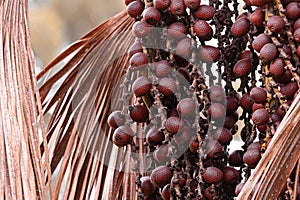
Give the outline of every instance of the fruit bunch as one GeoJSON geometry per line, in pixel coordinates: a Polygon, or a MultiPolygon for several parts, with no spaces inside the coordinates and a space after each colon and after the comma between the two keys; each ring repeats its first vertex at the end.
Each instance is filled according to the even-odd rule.
{"type": "MultiPolygon", "coordinates": [[[[243,13],[239,13],[238,7],[241,3],[236,0],[228,1],[211,0],[206,4],[198,0],[125,0],[128,15],[136,20],[132,28],[132,33],[137,39],[128,50],[129,64],[122,87],[123,96],[121,100],[124,106],[122,110],[112,112],[107,120],[114,132],[112,140],[116,146],[130,150],[134,164],[133,169],[137,176],[136,184],[138,197],[142,199],[230,199],[238,194],[262,156],[277,128],[298,92],[300,84],[299,74],[300,40],[300,1],[287,0],[274,2],[269,0],[244,0],[243,13]],[[231,140],[236,133],[240,134],[243,144],[239,150],[230,151],[231,140]],[[141,161],[140,155],[145,155],[141,161]]],[[[289,199],[291,195],[288,189],[282,192],[282,199],[289,199]]],[[[291,184],[295,184],[295,178],[291,176],[291,184]]]]}

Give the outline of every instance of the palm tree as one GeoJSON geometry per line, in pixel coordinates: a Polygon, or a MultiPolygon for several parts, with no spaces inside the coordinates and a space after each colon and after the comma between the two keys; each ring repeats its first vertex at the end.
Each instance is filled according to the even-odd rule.
{"type": "MultiPolygon", "coordinates": [[[[2,37],[0,79],[0,123],[1,131],[0,150],[2,157],[0,164],[0,199],[134,199],[138,199],[140,188],[136,183],[140,175],[130,169],[131,158],[124,154],[124,148],[119,149],[111,142],[114,131],[107,123],[108,116],[113,111],[123,109],[124,105],[118,99],[124,99],[124,92],[117,87],[122,86],[124,77],[132,75],[128,69],[130,59],[126,52],[135,39],[130,31],[135,21],[124,11],[111,18],[78,40],[56,58],[37,76],[34,71],[34,61],[30,43],[30,37],[28,25],[28,2],[24,0],[1,0],[1,33],[2,37]],[[47,111],[51,112],[51,119],[46,125],[43,118],[47,111]],[[50,74],[54,68],[58,68],[57,72],[50,74]],[[39,89],[37,85],[38,81],[43,83],[39,89]]],[[[290,176],[296,176],[295,180],[299,179],[300,153],[299,145],[300,141],[299,128],[300,104],[298,95],[282,120],[261,160],[252,172],[237,199],[277,199],[288,180],[290,176]],[[295,175],[291,175],[294,168],[297,168],[295,175]]],[[[293,186],[288,185],[288,191],[291,191],[291,197],[295,200],[298,184],[296,180],[293,186]]],[[[274,6],[281,6],[280,1],[272,2],[266,10],[268,17],[274,6]]],[[[134,145],[128,145],[127,149],[141,154],[145,148],[133,149],[134,145]]],[[[143,141],[137,140],[133,141],[142,147],[143,141]]],[[[273,87],[274,93],[279,92],[273,87]]],[[[147,104],[147,98],[143,99],[147,104]]]]}

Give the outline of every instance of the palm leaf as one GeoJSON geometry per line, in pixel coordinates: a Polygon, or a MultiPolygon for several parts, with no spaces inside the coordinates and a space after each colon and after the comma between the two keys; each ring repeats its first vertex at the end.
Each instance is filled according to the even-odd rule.
{"type": "Polygon", "coordinates": [[[128,57],[126,52],[134,39],[130,31],[133,20],[126,16],[126,12],[122,12],[104,23],[89,33],[71,46],[44,69],[37,77],[41,80],[48,76],[48,72],[50,72],[63,61],[67,60],[66,64],[43,83],[40,89],[41,96],[43,100],[43,106],[44,112],[51,110],[52,114],[48,127],[48,136],[51,166],[52,172],[57,174],[57,178],[54,191],[55,195],[53,199],[57,199],[63,186],[63,199],[88,199],[92,197],[102,199],[113,199],[117,197],[120,186],[126,178],[123,172],[118,171],[117,163],[112,165],[110,159],[112,155],[117,157],[118,154],[110,141],[111,131],[106,122],[109,113],[121,105],[116,102],[111,103],[112,97],[120,98],[118,91],[113,92],[124,71],[128,66],[128,57]],[[62,82],[52,94],[51,92],[57,82],[62,82]],[[68,57],[73,53],[76,53],[68,60],[68,57]],[[61,183],[65,182],[64,187],[61,183]],[[117,182],[111,180],[118,180],[117,182]]]}
{"type": "MultiPolygon", "coordinates": [[[[41,154],[39,144],[39,137],[38,126],[40,122],[43,129],[43,119],[38,120],[37,116],[41,113],[41,105],[34,69],[33,55],[31,49],[28,24],[28,6],[26,0],[1,0],[0,14],[1,18],[0,27],[1,52],[0,57],[0,89],[0,136],[1,134],[0,147],[1,158],[0,165],[0,199],[46,199],[46,185],[45,172],[51,167],[48,163],[48,152],[46,150],[43,158],[41,154]]],[[[44,140],[44,148],[48,149],[46,141],[46,134],[40,135],[44,140]]],[[[48,172],[49,184],[51,185],[50,169],[48,172]]],[[[52,196],[52,189],[49,187],[50,197],[52,196]]]]}

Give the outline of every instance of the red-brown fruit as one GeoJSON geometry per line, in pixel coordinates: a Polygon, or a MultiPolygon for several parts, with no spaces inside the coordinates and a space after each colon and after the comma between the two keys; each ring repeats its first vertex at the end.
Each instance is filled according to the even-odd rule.
{"type": "Polygon", "coordinates": [[[255,103],[264,103],[267,97],[267,93],[263,88],[257,87],[255,87],[251,89],[250,93],[250,97],[254,102],[255,103]]]}
{"type": "Polygon", "coordinates": [[[266,107],[262,104],[258,103],[254,103],[252,106],[252,110],[253,112],[261,108],[265,108],[266,107]]]}
{"type": "Polygon", "coordinates": [[[165,127],[168,132],[172,134],[177,134],[180,129],[182,128],[183,124],[182,120],[180,118],[176,117],[170,117],[166,120],[165,125],[165,127]]]}
{"type": "Polygon", "coordinates": [[[199,143],[197,140],[196,141],[194,137],[190,142],[189,144],[189,148],[192,153],[197,153],[197,151],[199,148],[199,143]]]}
{"type": "Polygon", "coordinates": [[[128,51],[129,58],[130,57],[131,57],[135,54],[139,52],[142,52],[143,50],[141,43],[138,41],[135,42],[135,43],[131,45],[128,51]]]}
{"type": "Polygon", "coordinates": [[[197,18],[201,20],[205,20],[207,21],[212,19],[214,15],[215,11],[215,10],[212,6],[206,5],[200,5],[200,6],[194,14],[196,18],[197,18]]]}
{"type": "Polygon", "coordinates": [[[233,137],[232,136],[231,132],[226,128],[218,128],[215,132],[213,136],[214,138],[214,139],[219,140],[217,141],[221,143],[219,144],[225,145],[229,144],[233,137]]]}
{"type": "Polygon", "coordinates": [[[226,96],[226,111],[227,113],[231,113],[235,112],[238,108],[239,104],[237,99],[235,97],[231,96],[226,96]]]}
{"type": "Polygon", "coordinates": [[[300,18],[296,20],[293,26],[294,31],[295,30],[299,28],[300,28],[300,18]]]}
{"type": "Polygon", "coordinates": [[[281,76],[285,71],[285,63],[283,59],[281,58],[277,58],[271,62],[269,72],[274,76],[281,76]]]}
{"type": "Polygon", "coordinates": [[[118,146],[118,147],[122,147],[127,145],[130,141],[131,138],[134,134],[132,130],[127,126],[121,126],[115,130],[112,138],[114,144],[118,146]]]}
{"type": "Polygon", "coordinates": [[[294,40],[299,43],[300,43],[300,28],[299,28],[295,30],[293,34],[294,40]]]}
{"type": "Polygon", "coordinates": [[[163,11],[165,10],[170,6],[171,0],[153,0],[153,3],[154,7],[158,9],[159,10],[163,11]]]}
{"type": "Polygon", "coordinates": [[[155,63],[154,62],[155,71],[155,75],[159,78],[165,77],[165,76],[169,75],[171,71],[171,67],[169,62],[166,60],[163,60],[159,61],[155,63]]]}
{"type": "Polygon", "coordinates": [[[126,0],[124,1],[126,6],[132,2],[137,0],[126,0]]]}
{"type": "Polygon", "coordinates": [[[138,38],[143,38],[147,36],[150,32],[150,26],[147,22],[143,21],[139,21],[135,22],[132,28],[133,35],[137,37],[138,38]]]}
{"type": "Polygon", "coordinates": [[[177,106],[177,110],[181,116],[190,116],[194,114],[195,114],[196,105],[194,100],[191,98],[185,98],[181,100],[180,100],[177,106]]]}
{"type": "Polygon", "coordinates": [[[145,9],[143,13],[143,18],[147,23],[151,25],[155,25],[156,23],[160,21],[161,17],[160,11],[157,9],[153,7],[149,7],[145,9]]]}
{"type": "Polygon", "coordinates": [[[243,0],[246,6],[247,5],[251,5],[250,0],[243,0]]]}
{"type": "Polygon", "coordinates": [[[269,120],[269,115],[268,110],[267,112],[264,108],[260,108],[262,109],[259,109],[253,112],[252,119],[253,123],[257,125],[259,125],[266,124],[269,120]]]}
{"type": "Polygon", "coordinates": [[[189,142],[191,137],[191,131],[190,127],[187,126],[183,126],[183,127],[178,134],[175,135],[174,138],[175,143],[180,146],[185,144],[189,142]]]}
{"type": "Polygon", "coordinates": [[[285,8],[290,2],[300,2],[300,0],[281,0],[281,2],[285,8]]]}
{"type": "Polygon", "coordinates": [[[125,118],[121,113],[121,111],[115,111],[113,112],[112,112],[109,116],[107,121],[110,127],[114,128],[115,129],[119,127],[120,126],[125,124],[125,118]]]}
{"type": "Polygon", "coordinates": [[[177,87],[176,83],[173,78],[163,78],[159,80],[157,88],[163,95],[168,96],[173,96],[175,94],[176,88],[177,87]]]}
{"type": "Polygon", "coordinates": [[[289,70],[285,70],[285,71],[281,76],[275,77],[274,78],[275,81],[281,84],[285,84],[290,82],[293,76],[292,75],[290,71],[289,70]]]}
{"type": "Polygon", "coordinates": [[[204,197],[196,199],[199,200],[212,200],[216,197],[214,196],[220,196],[221,192],[219,188],[214,186],[215,185],[211,185],[205,189],[204,193],[204,197]]]}
{"type": "Polygon", "coordinates": [[[184,0],[184,2],[185,6],[193,10],[195,10],[199,8],[200,4],[200,0],[184,0]]]}
{"type": "Polygon", "coordinates": [[[285,23],[282,17],[281,16],[277,16],[275,15],[271,17],[270,18],[267,22],[267,26],[270,31],[274,33],[278,33],[282,32],[285,26],[285,23]]]}
{"type": "Polygon", "coordinates": [[[172,177],[172,172],[170,168],[166,166],[160,166],[156,168],[152,171],[152,172],[150,176],[151,182],[161,188],[167,184],[171,182],[170,181],[172,177]]]}
{"type": "Polygon", "coordinates": [[[240,183],[236,186],[235,193],[237,197],[242,190],[245,184],[246,183],[240,183]]]}
{"type": "Polygon", "coordinates": [[[265,17],[264,10],[262,8],[258,7],[259,8],[256,8],[254,12],[251,15],[250,13],[249,19],[252,24],[257,27],[262,27],[263,25],[263,24],[265,17]]]}
{"type": "Polygon", "coordinates": [[[168,154],[168,145],[162,145],[158,147],[153,153],[153,157],[157,162],[162,163],[166,162],[169,159],[168,154]]]}
{"type": "Polygon", "coordinates": [[[155,146],[162,143],[164,141],[165,137],[164,133],[160,131],[155,127],[153,127],[147,132],[146,139],[147,143],[152,146],[155,146]]]}
{"type": "Polygon", "coordinates": [[[199,56],[200,58],[203,62],[210,63],[218,61],[218,60],[220,56],[220,50],[217,48],[212,46],[206,45],[202,46],[200,46],[199,49],[199,56]]]}
{"type": "Polygon", "coordinates": [[[229,164],[232,166],[236,167],[240,167],[243,163],[243,151],[241,150],[236,150],[232,152],[229,156],[229,164]]]}
{"type": "Polygon", "coordinates": [[[134,82],[132,86],[132,89],[134,93],[137,97],[143,96],[149,93],[152,86],[152,84],[149,79],[148,79],[145,77],[141,77],[137,78],[134,82]]]}
{"type": "Polygon", "coordinates": [[[228,129],[234,128],[232,127],[235,125],[236,121],[235,117],[232,115],[226,115],[224,123],[224,127],[228,129]]]}
{"type": "Polygon", "coordinates": [[[130,65],[135,68],[138,67],[145,67],[148,63],[148,56],[145,54],[141,52],[139,52],[135,54],[131,57],[130,61],[130,65]]]}
{"type": "Polygon", "coordinates": [[[224,101],[225,97],[225,93],[224,89],[220,86],[218,85],[214,85],[216,86],[212,86],[209,90],[209,97],[212,102],[219,102],[224,101]]]}
{"type": "Polygon", "coordinates": [[[235,35],[237,37],[241,37],[245,35],[249,32],[250,28],[250,24],[248,20],[248,19],[245,18],[241,18],[239,19],[233,23],[232,28],[231,26],[231,31],[233,35],[235,35]]]}
{"type": "Polygon", "coordinates": [[[251,51],[250,50],[247,50],[243,51],[240,55],[240,59],[251,59],[251,51]]]}
{"type": "Polygon", "coordinates": [[[251,71],[251,60],[249,59],[241,59],[243,60],[239,60],[234,66],[233,71],[237,76],[238,77],[243,77],[249,75],[251,71]]]}
{"type": "Polygon", "coordinates": [[[261,7],[262,7],[270,2],[272,0],[250,0],[250,4],[254,6],[261,7]]]}
{"type": "Polygon", "coordinates": [[[185,12],[186,6],[185,8],[184,1],[185,0],[172,0],[170,6],[170,10],[173,15],[180,16],[184,14],[185,12]]]}
{"type": "Polygon", "coordinates": [[[272,113],[271,116],[272,122],[281,122],[282,119],[279,114],[275,113],[272,113]]]}
{"type": "Polygon", "coordinates": [[[253,40],[252,45],[253,49],[257,51],[257,52],[261,52],[260,51],[264,45],[269,44],[267,43],[271,43],[271,40],[269,36],[263,33],[259,35],[253,40]]]}
{"type": "Polygon", "coordinates": [[[186,36],[187,30],[186,26],[183,23],[179,22],[176,22],[172,23],[172,24],[168,26],[168,33],[170,37],[174,39],[179,39],[177,40],[184,38],[186,36]]]}
{"type": "Polygon", "coordinates": [[[149,176],[144,176],[146,177],[141,177],[141,189],[144,195],[147,196],[148,196],[154,193],[155,189],[155,187],[151,181],[149,176]]]}
{"type": "Polygon", "coordinates": [[[149,112],[146,106],[140,104],[136,104],[134,105],[129,108],[130,114],[131,119],[136,122],[141,123],[142,123],[146,122],[149,118],[149,112]]]}
{"type": "Polygon", "coordinates": [[[218,168],[211,166],[213,167],[208,167],[205,171],[203,175],[204,179],[207,183],[213,184],[217,184],[221,182],[223,178],[223,172],[218,168]]]}
{"type": "Polygon", "coordinates": [[[171,181],[171,184],[172,186],[177,185],[180,187],[184,187],[186,185],[187,179],[187,173],[186,175],[183,171],[183,173],[177,173],[177,177],[175,179],[174,175],[171,181]]]}
{"type": "Polygon", "coordinates": [[[237,170],[233,167],[229,166],[225,166],[223,169],[223,179],[224,183],[229,184],[236,184],[238,183],[240,178],[240,174],[238,170],[237,170]]]}
{"type": "Polygon", "coordinates": [[[290,82],[286,84],[282,86],[281,85],[280,92],[289,99],[291,99],[295,96],[294,95],[298,90],[299,89],[297,83],[295,82],[290,82]]]}
{"type": "Polygon", "coordinates": [[[241,98],[240,100],[240,104],[242,108],[249,112],[253,111],[252,110],[252,107],[253,103],[250,97],[250,94],[249,93],[245,93],[241,98]]]}
{"type": "Polygon", "coordinates": [[[161,196],[163,200],[170,200],[171,198],[170,184],[166,184],[168,185],[164,186],[163,190],[162,188],[161,196]]]}
{"type": "Polygon", "coordinates": [[[181,57],[188,60],[190,58],[191,52],[191,39],[189,38],[185,38],[181,40],[180,40],[176,47],[176,54],[181,57]]]}
{"type": "Polygon", "coordinates": [[[223,149],[221,144],[218,141],[214,140],[210,140],[205,146],[205,151],[208,157],[208,158],[215,159],[219,158],[223,153],[223,149]]]}
{"type": "Polygon", "coordinates": [[[261,158],[261,156],[260,151],[254,149],[251,149],[247,150],[243,156],[243,162],[247,164],[248,165],[250,166],[248,167],[254,168],[257,164],[261,158]]]}
{"type": "Polygon", "coordinates": [[[139,0],[138,1],[134,1],[128,4],[126,8],[127,14],[132,17],[134,18],[142,14],[142,13],[144,9],[144,4],[139,0]]]}
{"type": "Polygon", "coordinates": [[[260,57],[264,63],[269,63],[277,57],[278,52],[276,46],[274,44],[268,43],[269,44],[265,44],[260,51],[260,57]]]}
{"type": "Polygon", "coordinates": [[[298,2],[293,2],[289,3],[286,7],[286,17],[292,20],[296,20],[296,19],[300,18],[300,3],[298,2]]]}
{"type": "Polygon", "coordinates": [[[297,48],[297,54],[300,58],[300,44],[297,48]]]}
{"type": "Polygon", "coordinates": [[[213,31],[210,25],[204,20],[199,20],[194,24],[193,29],[196,35],[199,39],[199,40],[203,41],[207,41],[211,39],[213,35],[213,31]]]}
{"type": "Polygon", "coordinates": [[[247,148],[247,150],[251,150],[252,149],[260,151],[262,146],[261,147],[261,143],[258,141],[251,143],[247,148]]]}
{"type": "Polygon", "coordinates": [[[224,118],[226,114],[226,111],[223,105],[219,103],[215,103],[211,104],[211,105],[208,110],[211,117],[211,118],[216,119],[224,118]]]}
{"type": "MultiPolygon", "coordinates": [[[[257,128],[261,133],[265,133],[265,132],[267,128],[267,126],[268,125],[265,124],[257,126],[257,128]]],[[[265,138],[265,137],[264,136],[264,138],[265,138]]]]}

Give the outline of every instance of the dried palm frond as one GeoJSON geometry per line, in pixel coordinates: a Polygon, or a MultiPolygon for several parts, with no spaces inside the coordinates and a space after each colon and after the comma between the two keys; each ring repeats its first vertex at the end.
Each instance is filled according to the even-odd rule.
{"type": "Polygon", "coordinates": [[[63,191],[63,199],[89,199],[93,197],[95,199],[110,199],[121,198],[122,193],[120,189],[121,185],[131,178],[124,176],[120,163],[114,163],[121,154],[115,149],[110,141],[111,131],[106,122],[109,113],[116,108],[122,106],[116,100],[120,98],[121,93],[115,88],[128,66],[128,60],[127,51],[134,39],[130,31],[133,21],[126,14],[126,12],[122,12],[99,26],[71,46],[44,69],[38,76],[40,80],[44,77],[63,61],[67,60],[63,67],[47,79],[40,88],[41,95],[43,100],[43,106],[44,112],[52,111],[51,117],[48,127],[48,136],[51,166],[52,172],[58,175],[55,182],[54,199],[58,199],[60,191],[63,191]],[[57,82],[61,82],[57,89],[52,90],[57,82]],[[65,185],[61,184],[65,181],[65,185]]]}
{"type": "MultiPolygon", "coordinates": [[[[28,25],[28,5],[26,0],[1,0],[0,15],[1,18],[0,27],[1,52],[0,57],[0,122],[0,151],[1,155],[0,168],[0,199],[46,199],[47,192],[46,189],[46,178],[45,171],[51,167],[48,163],[48,151],[45,151],[44,157],[42,157],[39,145],[40,141],[38,130],[39,122],[43,128],[43,119],[38,120],[38,115],[42,113],[39,94],[34,69],[33,56],[30,43],[30,37],[28,25]]],[[[46,135],[43,134],[44,144],[44,148],[48,149],[46,141],[46,135]]],[[[48,175],[49,185],[51,185],[50,169],[48,175]]],[[[52,191],[50,186],[50,199],[52,196],[52,191]]]]}

